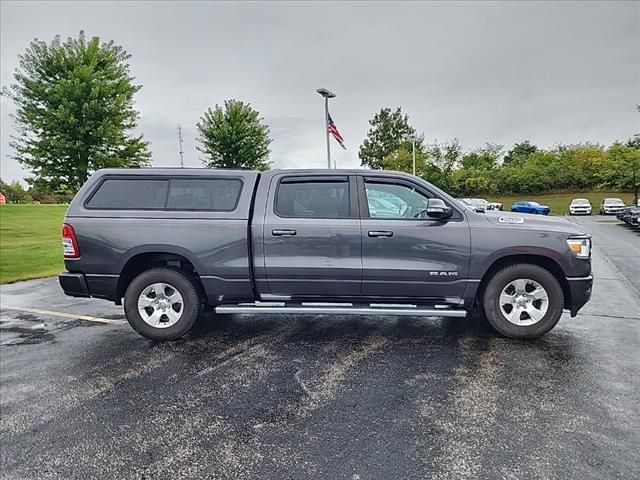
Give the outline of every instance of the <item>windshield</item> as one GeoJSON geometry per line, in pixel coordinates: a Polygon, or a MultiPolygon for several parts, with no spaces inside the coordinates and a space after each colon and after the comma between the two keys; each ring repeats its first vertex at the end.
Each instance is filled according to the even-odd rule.
{"type": "Polygon", "coordinates": [[[604,203],[610,205],[624,205],[624,203],[621,199],[617,198],[607,198],[609,199],[605,199],[604,203]]]}
{"type": "Polygon", "coordinates": [[[586,199],[574,199],[572,202],[572,204],[577,205],[588,205],[591,203],[586,199]]]}

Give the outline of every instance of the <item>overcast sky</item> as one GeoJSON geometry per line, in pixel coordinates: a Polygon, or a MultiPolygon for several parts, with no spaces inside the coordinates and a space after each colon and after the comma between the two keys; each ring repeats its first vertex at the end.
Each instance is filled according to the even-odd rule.
{"type": "MultiPolygon", "coordinates": [[[[195,125],[205,109],[232,97],[250,102],[264,117],[273,138],[271,159],[275,167],[323,167],[326,162],[322,98],[314,92],[319,87],[327,87],[338,95],[330,104],[331,113],[347,144],[346,153],[334,142],[331,148],[340,167],[358,167],[357,151],[368,130],[368,120],[382,107],[401,106],[415,128],[429,141],[458,138],[468,150],[490,141],[508,146],[525,138],[541,146],[589,141],[607,144],[640,131],[640,117],[634,108],[640,101],[640,3],[588,2],[538,3],[512,2],[470,3],[297,2],[259,3],[183,2],[1,2],[2,86],[10,84],[19,58],[34,37],[49,41],[58,33],[65,39],[84,29],[87,35],[120,43],[131,55],[132,73],[143,87],[135,98],[141,115],[139,129],[151,143],[154,165],[178,165],[177,123],[184,128],[185,165],[200,166],[200,155],[196,150],[195,125]]],[[[20,179],[25,173],[8,155],[8,142],[14,126],[8,115],[14,110],[11,100],[2,97],[1,176],[6,180],[20,179]]]]}

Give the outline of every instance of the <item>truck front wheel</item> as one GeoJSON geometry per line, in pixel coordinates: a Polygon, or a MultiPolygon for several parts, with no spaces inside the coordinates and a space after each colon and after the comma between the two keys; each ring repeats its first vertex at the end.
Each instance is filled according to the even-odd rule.
{"type": "Polygon", "coordinates": [[[557,323],[561,316],[564,304],[564,297],[562,287],[552,273],[540,266],[531,264],[516,264],[504,268],[495,273],[489,280],[483,294],[483,307],[488,321],[498,332],[510,338],[523,339],[538,338],[550,331],[557,323]]]}
{"type": "Polygon", "coordinates": [[[192,279],[181,271],[168,268],[154,268],[143,272],[134,278],[127,288],[124,299],[124,308],[127,319],[132,327],[139,333],[147,338],[156,341],[173,340],[181,337],[191,330],[199,315],[202,302],[197,288],[192,279]]]}

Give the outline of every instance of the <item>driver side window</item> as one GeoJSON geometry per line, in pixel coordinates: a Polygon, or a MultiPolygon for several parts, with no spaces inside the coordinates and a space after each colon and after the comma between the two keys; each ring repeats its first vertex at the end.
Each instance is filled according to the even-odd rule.
{"type": "Polygon", "coordinates": [[[428,200],[427,196],[412,187],[404,185],[389,183],[365,181],[365,188],[370,217],[384,219],[422,219],[427,218],[426,212],[428,200]]]}

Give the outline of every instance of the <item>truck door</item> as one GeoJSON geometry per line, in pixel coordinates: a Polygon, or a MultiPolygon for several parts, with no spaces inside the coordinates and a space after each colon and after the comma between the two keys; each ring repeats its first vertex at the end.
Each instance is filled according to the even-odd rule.
{"type": "Polygon", "coordinates": [[[356,181],[354,175],[300,174],[284,174],[272,177],[270,186],[263,228],[264,267],[270,295],[314,298],[339,297],[352,297],[360,294],[362,271],[360,221],[358,217],[356,181]]]}
{"type": "Polygon", "coordinates": [[[454,216],[446,220],[431,219],[426,216],[427,200],[437,195],[420,183],[395,177],[371,176],[358,176],[358,181],[362,219],[363,269],[362,296],[392,298],[403,300],[457,304],[463,296],[468,274],[470,251],[470,231],[465,217],[450,201],[446,200],[450,207],[454,207],[454,216]]]}

